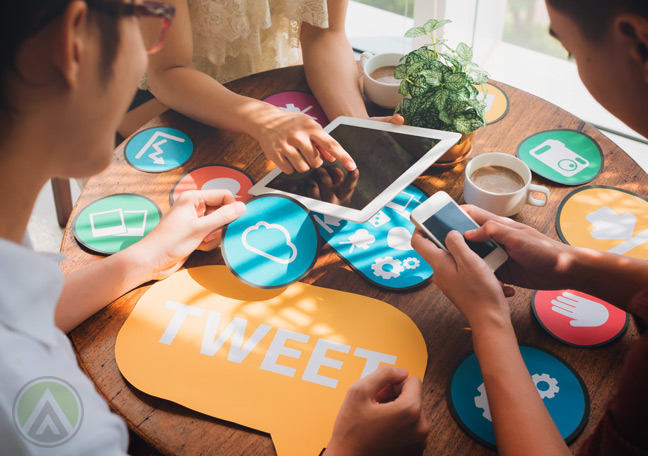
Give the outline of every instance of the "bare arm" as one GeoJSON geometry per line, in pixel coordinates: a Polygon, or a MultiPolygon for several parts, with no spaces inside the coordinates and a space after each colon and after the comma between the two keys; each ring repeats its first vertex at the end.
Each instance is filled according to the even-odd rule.
{"type": "Polygon", "coordinates": [[[412,238],[412,245],[434,269],[434,281],[466,317],[473,331],[473,343],[483,377],[493,422],[498,451],[502,455],[569,455],[569,451],[540,397],[522,358],[511,322],[509,308],[500,284],[486,263],[467,246],[462,236],[456,231],[451,232],[445,240],[449,252],[442,251],[417,231],[412,238]]]}
{"type": "Polygon", "coordinates": [[[185,192],[158,226],[142,240],[126,249],[76,272],[66,275],[64,286],[55,311],[55,323],[62,331],[69,332],[92,315],[127,292],[145,282],[165,278],[180,268],[188,256],[196,249],[211,250],[219,245],[221,228],[242,214],[245,209],[244,203],[236,202],[230,192],[222,190],[206,190],[185,192]]]}
{"type": "Polygon", "coordinates": [[[368,116],[361,94],[358,79],[357,64],[351,47],[345,34],[345,22],[348,0],[328,0],[329,27],[325,30],[306,23],[302,23],[301,38],[305,71],[309,86],[322,106],[328,118],[332,120],[341,115],[354,117],[367,118],[368,116]]]}
{"type": "Polygon", "coordinates": [[[176,8],[176,15],[163,49],[149,59],[148,76],[151,90],[163,104],[193,119],[208,125],[251,135],[258,141],[266,155],[285,172],[290,173],[294,171],[305,172],[311,167],[318,167],[326,160],[337,159],[350,170],[355,169],[355,164],[337,142],[332,138],[308,115],[283,111],[265,102],[233,93],[211,77],[197,70],[192,63],[193,47],[190,19],[186,0],[169,0],[176,8]]]}

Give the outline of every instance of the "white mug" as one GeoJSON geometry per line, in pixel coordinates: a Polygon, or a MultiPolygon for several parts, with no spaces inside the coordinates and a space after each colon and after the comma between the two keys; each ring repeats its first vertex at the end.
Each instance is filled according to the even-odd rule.
{"type": "Polygon", "coordinates": [[[523,161],[512,155],[501,153],[487,153],[475,157],[468,163],[465,169],[464,196],[465,202],[479,207],[500,216],[512,216],[522,211],[526,204],[537,206],[545,206],[549,200],[550,192],[546,187],[531,184],[531,172],[529,168],[523,161]],[[485,166],[501,166],[509,169],[521,176],[525,185],[517,191],[506,193],[497,193],[482,189],[473,183],[470,177],[476,170],[485,166]],[[536,199],[532,196],[533,191],[545,194],[545,200],[536,199]]]}
{"type": "Polygon", "coordinates": [[[369,76],[374,70],[384,66],[395,66],[400,64],[400,60],[404,54],[396,53],[386,53],[374,55],[370,52],[364,52],[360,58],[360,62],[363,69],[363,84],[364,92],[368,99],[374,103],[385,108],[394,109],[403,98],[398,92],[400,86],[400,82],[393,84],[386,83],[375,80],[369,76]]]}

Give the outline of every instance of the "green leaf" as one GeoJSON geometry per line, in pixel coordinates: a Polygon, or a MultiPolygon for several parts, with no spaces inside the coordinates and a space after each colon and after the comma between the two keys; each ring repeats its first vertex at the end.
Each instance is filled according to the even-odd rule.
{"type": "Polygon", "coordinates": [[[440,53],[439,55],[443,57],[446,61],[454,67],[456,71],[461,71],[462,67],[461,63],[453,56],[447,53],[440,53]]]}
{"type": "Polygon", "coordinates": [[[471,47],[466,44],[462,42],[460,42],[457,47],[456,50],[456,54],[458,55],[459,59],[465,62],[471,61],[473,57],[473,52],[471,47]]]}
{"type": "Polygon", "coordinates": [[[445,86],[447,90],[454,91],[458,91],[464,88],[469,83],[468,78],[465,73],[455,73],[448,75],[445,79],[445,86]]]}
{"type": "Polygon", "coordinates": [[[444,76],[442,72],[436,69],[421,71],[421,75],[425,77],[427,83],[432,87],[436,87],[440,86],[443,82],[444,76]]]}
{"type": "Polygon", "coordinates": [[[400,86],[398,92],[400,94],[404,96],[406,96],[409,94],[410,84],[407,80],[403,79],[400,84],[400,86]]]}
{"type": "Polygon", "coordinates": [[[394,74],[394,78],[397,79],[405,79],[407,76],[407,66],[404,64],[400,64],[395,67],[394,74]]]}
{"type": "Polygon", "coordinates": [[[425,93],[430,89],[430,85],[427,81],[425,76],[420,74],[413,79],[412,82],[413,83],[410,87],[410,92],[412,96],[419,96],[425,93]]]}
{"type": "Polygon", "coordinates": [[[487,72],[478,68],[474,68],[469,71],[468,75],[471,80],[472,84],[479,85],[483,84],[489,81],[490,77],[487,72]]]}
{"type": "Polygon", "coordinates": [[[423,26],[423,28],[426,34],[429,34],[434,31],[452,22],[451,20],[441,20],[429,19],[423,26]]]}
{"type": "Polygon", "coordinates": [[[423,27],[415,27],[411,28],[406,32],[404,36],[409,38],[413,38],[424,35],[427,35],[427,33],[423,27]]]}
{"type": "Polygon", "coordinates": [[[441,90],[437,90],[431,97],[436,109],[440,111],[445,110],[445,105],[448,99],[448,95],[446,91],[442,89],[441,90]]]}

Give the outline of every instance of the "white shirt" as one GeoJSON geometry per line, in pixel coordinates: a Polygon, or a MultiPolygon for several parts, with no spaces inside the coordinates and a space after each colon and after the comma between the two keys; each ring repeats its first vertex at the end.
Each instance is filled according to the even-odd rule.
{"type": "Polygon", "coordinates": [[[79,367],[70,340],[54,325],[54,311],[63,286],[63,275],[55,261],[39,254],[24,246],[0,238],[0,455],[123,455],[127,452],[128,434],[124,422],[109,410],[108,406],[79,367]]]}

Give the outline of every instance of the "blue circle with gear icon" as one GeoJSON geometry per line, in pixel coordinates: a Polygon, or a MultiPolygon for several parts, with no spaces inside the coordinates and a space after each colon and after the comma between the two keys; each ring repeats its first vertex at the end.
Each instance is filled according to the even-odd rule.
{"type": "MultiPolygon", "coordinates": [[[[584,428],[589,416],[590,399],[583,380],[572,367],[552,353],[535,347],[520,345],[520,351],[540,397],[549,412],[561,435],[568,444],[576,438],[584,428]]],[[[448,404],[452,415],[462,429],[471,437],[484,446],[495,449],[496,445],[491,413],[485,388],[478,361],[473,350],[460,361],[449,378],[446,390],[448,404]]]]}
{"type": "Polygon", "coordinates": [[[288,197],[276,195],[263,195],[246,201],[246,212],[240,217],[225,228],[222,236],[221,249],[227,267],[244,283],[259,288],[281,288],[297,281],[307,275],[315,264],[319,251],[319,243],[318,230],[310,213],[302,204],[288,197]]]}

